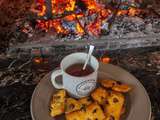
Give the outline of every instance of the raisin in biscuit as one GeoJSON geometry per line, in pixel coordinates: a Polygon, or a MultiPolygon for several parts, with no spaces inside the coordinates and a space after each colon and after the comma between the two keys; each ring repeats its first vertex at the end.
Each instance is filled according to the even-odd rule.
{"type": "Polygon", "coordinates": [[[81,104],[78,100],[71,98],[67,98],[66,100],[65,109],[65,113],[69,113],[77,110],[80,110],[81,106],[81,104]]]}
{"type": "Polygon", "coordinates": [[[117,84],[113,86],[112,89],[113,90],[119,92],[126,93],[130,91],[132,89],[131,86],[130,86],[126,84],[117,84]]]}
{"type": "Polygon", "coordinates": [[[77,111],[76,111],[66,114],[65,115],[66,120],[85,120],[85,118],[86,112],[79,110],[77,111]]]}
{"type": "Polygon", "coordinates": [[[83,106],[85,106],[83,105],[87,106],[91,104],[92,102],[91,98],[89,97],[86,97],[82,98],[78,100],[82,107],[83,106]]]}
{"type": "Polygon", "coordinates": [[[114,118],[114,120],[119,120],[120,118],[121,113],[124,103],[125,99],[123,95],[123,94],[113,91],[112,91],[108,97],[107,100],[108,101],[104,106],[105,115],[109,118],[114,118]]]}
{"type": "Polygon", "coordinates": [[[67,120],[104,120],[105,116],[103,111],[100,106],[96,103],[93,103],[86,107],[86,110],[81,110],[75,111],[65,115],[66,119],[67,120]]]}
{"type": "Polygon", "coordinates": [[[104,87],[107,88],[111,88],[118,83],[114,80],[100,80],[100,84],[104,87]]]}
{"type": "Polygon", "coordinates": [[[91,93],[91,96],[93,99],[94,100],[100,104],[102,104],[106,101],[108,94],[108,93],[104,88],[100,87],[96,89],[91,93]]]}
{"type": "Polygon", "coordinates": [[[50,114],[53,118],[54,117],[56,116],[64,113],[65,102],[66,92],[65,90],[59,90],[58,92],[54,94],[51,101],[50,110],[50,114]]]}
{"type": "Polygon", "coordinates": [[[93,103],[89,105],[86,109],[85,119],[83,120],[104,120],[105,116],[103,111],[101,107],[99,107],[101,106],[96,103],[93,103]]]}

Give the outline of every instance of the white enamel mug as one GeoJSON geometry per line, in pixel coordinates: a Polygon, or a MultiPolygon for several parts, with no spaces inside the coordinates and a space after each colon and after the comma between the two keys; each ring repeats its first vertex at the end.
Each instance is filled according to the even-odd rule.
{"type": "Polygon", "coordinates": [[[70,66],[77,63],[82,63],[84,64],[88,54],[79,52],[78,53],[74,53],[67,56],[62,60],[60,65],[60,69],[55,71],[51,74],[51,81],[54,87],[58,89],[64,89],[72,96],[78,98],[84,97],[89,95],[91,91],[93,91],[95,89],[97,81],[97,76],[98,72],[99,64],[98,60],[93,56],[92,55],[88,64],[94,69],[94,72],[86,76],[76,77],[78,76],[73,76],[67,73],[66,72],[65,70],[70,66]],[[57,84],[56,77],[57,77],[61,75],[62,77],[62,84],[58,83],[57,84]]]}

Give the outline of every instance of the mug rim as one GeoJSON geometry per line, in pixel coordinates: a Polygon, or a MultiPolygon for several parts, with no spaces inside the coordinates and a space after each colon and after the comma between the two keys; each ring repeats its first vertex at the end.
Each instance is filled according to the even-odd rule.
{"type": "Polygon", "coordinates": [[[70,57],[72,55],[81,53],[79,54],[86,54],[87,56],[87,53],[83,52],[74,52],[76,53],[72,53],[68,55],[63,58],[60,64],[60,69],[66,74],[72,77],[79,78],[85,78],[89,76],[90,76],[96,72],[98,72],[99,67],[99,63],[96,57],[92,55],[90,56],[94,58],[92,59],[95,59],[97,63],[97,65],[96,69],[93,70],[95,71],[85,76],[74,76],[67,73],[63,68],[62,64],[65,58],[66,59],[68,57],[70,57]]]}

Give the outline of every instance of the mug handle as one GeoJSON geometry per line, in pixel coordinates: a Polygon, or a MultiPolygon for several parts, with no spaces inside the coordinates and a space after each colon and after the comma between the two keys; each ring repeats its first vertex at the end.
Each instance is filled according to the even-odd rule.
{"type": "Polygon", "coordinates": [[[54,71],[51,75],[51,81],[54,87],[58,89],[63,89],[63,87],[64,89],[63,84],[58,84],[56,81],[56,77],[60,76],[61,74],[62,76],[62,70],[58,70],[54,71]]]}

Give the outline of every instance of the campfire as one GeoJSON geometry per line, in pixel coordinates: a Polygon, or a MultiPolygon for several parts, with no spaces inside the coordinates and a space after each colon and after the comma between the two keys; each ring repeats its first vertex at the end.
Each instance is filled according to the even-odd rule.
{"type": "Polygon", "coordinates": [[[141,0],[121,1],[116,1],[108,2],[104,0],[38,0],[31,6],[31,11],[37,14],[37,22],[36,26],[46,32],[51,31],[54,33],[66,35],[69,34],[77,34],[82,36],[86,34],[89,35],[99,37],[102,33],[102,31],[109,30],[110,25],[113,20],[115,16],[126,16],[124,15],[131,16],[135,16],[140,14],[144,12],[144,10],[140,8],[141,0]]]}
{"type": "MultiPolygon", "coordinates": [[[[12,2],[9,0],[2,0],[0,10],[4,14],[0,15],[4,17],[0,19],[0,30],[1,28],[0,36],[3,42],[1,43],[2,49],[1,51],[6,51],[11,57],[17,56],[17,54],[23,54],[29,56],[41,56],[41,54],[57,56],[58,53],[62,54],[67,54],[74,51],[83,51],[87,49],[86,45],[91,44],[95,45],[97,50],[108,50],[123,49],[139,47],[154,46],[158,46],[160,43],[160,33],[160,19],[159,5],[160,3],[155,0],[151,2],[143,0],[76,0],[29,0],[31,1],[17,0],[19,1],[13,0],[12,2]],[[35,53],[34,50],[41,51],[35,53]],[[19,6],[20,3],[23,6],[19,6]],[[55,55],[52,53],[56,53],[55,55]]],[[[39,60],[36,60],[36,63],[39,63],[39,60]]]]}

